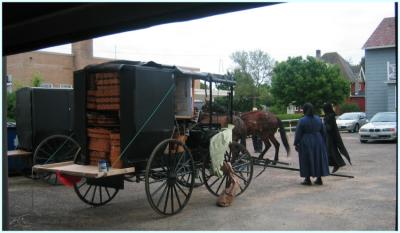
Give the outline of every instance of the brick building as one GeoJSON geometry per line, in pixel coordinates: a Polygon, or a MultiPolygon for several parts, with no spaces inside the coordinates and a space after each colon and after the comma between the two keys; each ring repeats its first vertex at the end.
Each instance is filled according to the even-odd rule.
{"type": "Polygon", "coordinates": [[[33,77],[38,74],[43,80],[43,85],[57,88],[58,87],[72,87],[73,81],[73,72],[80,69],[90,64],[97,64],[113,60],[113,59],[93,57],[93,40],[87,40],[75,43],[72,43],[71,54],[67,54],[50,52],[36,51],[7,56],[7,75],[10,80],[12,80],[13,88],[20,86],[31,86],[33,77]]]}
{"type": "MultiPolygon", "coordinates": [[[[114,60],[115,59],[93,57],[93,40],[86,40],[71,44],[71,54],[58,53],[52,52],[36,51],[7,56],[7,73],[8,79],[12,80],[12,85],[9,89],[24,86],[31,86],[33,77],[38,73],[43,80],[42,86],[55,88],[66,87],[73,87],[73,71],[81,69],[90,64],[98,64],[114,60]]],[[[200,81],[195,79],[194,86],[194,100],[204,103],[205,98],[204,89],[200,89],[200,81]]],[[[228,92],[213,90],[213,96],[226,96],[228,92]]],[[[179,66],[179,67],[193,71],[201,71],[197,68],[179,66]]]]}

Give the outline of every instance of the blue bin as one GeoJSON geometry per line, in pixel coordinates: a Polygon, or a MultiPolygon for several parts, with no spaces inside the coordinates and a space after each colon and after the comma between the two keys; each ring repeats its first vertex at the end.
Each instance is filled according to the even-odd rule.
{"type": "MultiPolygon", "coordinates": [[[[8,170],[9,174],[11,174],[22,173],[27,167],[26,159],[17,156],[15,157],[8,157],[8,170]]],[[[7,132],[8,146],[8,150],[15,150],[17,146],[16,131],[16,127],[15,123],[11,123],[7,122],[7,132]]]]}
{"type": "Polygon", "coordinates": [[[16,148],[16,127],[15,123],[13,123],[7,122],[7,126],[8,144],[8,150],[15,150],[16,148]]]}

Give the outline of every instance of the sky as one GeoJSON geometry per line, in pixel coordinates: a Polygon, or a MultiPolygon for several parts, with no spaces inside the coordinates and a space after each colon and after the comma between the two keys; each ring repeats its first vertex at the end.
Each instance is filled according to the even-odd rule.
{"type": "MultiPolygon", "coordinates": [[[[250,51],[259,49],[268,54],[276,61],[285,61],[288,57],[305,56],[315,56],[316,50],[320,49],[322,55],[327,52],[337,52],[352,64],[358,64],[364,55],[363,45],[382,20],[387,17],[394,17],[394,3],[390,1],[356,2],[337,2],[291,2],[214,16],[195,20],[156,26],[144,29],[111,35],[94,39],[94,56],[139,61],[153,61],[161,64],[183,66],[197,68],[204,72],[225,74],[227,70],[234,70],[234,65],[230,56],[234,51],[250,51]]],[[[46,49],[44,51],[63,52],[70,52],[71,46],[65,45],[46,49]]]]}

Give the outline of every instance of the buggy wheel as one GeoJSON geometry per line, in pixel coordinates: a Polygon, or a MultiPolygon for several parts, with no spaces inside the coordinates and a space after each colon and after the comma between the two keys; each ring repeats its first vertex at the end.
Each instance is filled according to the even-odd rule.
{"type": "MultiPolygon", "coordinates": [[[[243,193],[247,188],[251,181],[253,174],[253,164],[252,159],[250,154],[244,146],[236,142],[231,142],[229,147],[224,156],[225,157],[225,161],[230,162],[237,178],[238,178],[240,186],[240,191],[235,195],[237,196],[243,193]]],[[[203,172],[202,172],[205,185],[210,192],[218,197],[228,186],[228,178],[225,173],[221,178],[213,174],[212,169],[211,160],[209,159],[203,163],[203,172]]]]}
{"type": "Polygon", "coordinates": [[[82,178],[78,183],[74,184],[74,189],[80,199],[84,202],[95,207],[104,205],[109,202],[115,197],[119,190],[119,189],[111,187],[99,186],[101,185],[88,184],[88,178],[82,177],[82,178]]]}
{"type": "MultiPolygon", "coordinates": [[[[196,161],[194,167],[195,167],[194,172],[194,176],[195,178],[193,187],[196,188],[202,186],[204,183],[202,173],[203,162],[201,161],[196,161]]],[[[190,187],[191,184],[186,182],[186,180],[178,180],[178,182],[182,185],[186,187],[190,187]]]]}
{"type": "MultiPolygon", "coordinates": [[[[34,152],[33,159],[33,165],[40,164],[38,165],[55,163],[68,161],[72,161],[75,155],[80,151],[80,147],[78,143],[72,138],[68,136],[64,135],[52,135],[43,140],[36,148],[34,152]]],[[[50,184],[57,184],[57,177],[55,173],[45,172],[47,173],[38,173],[36,177],[50,184]]]]}
{"type": "Polygon", "coordinates": [[[172,215],[178,213],[185,207],[189,200],[193,189],[195,180],[194,171],[195,170],[193,157],[187,147],[179,141],[174,139],[167,139],[158,144],[157,146],[153,151],[146,166],[145,177],[145,186],[147,198],[150,205],[156,212],[162,215],[172,215]]]}

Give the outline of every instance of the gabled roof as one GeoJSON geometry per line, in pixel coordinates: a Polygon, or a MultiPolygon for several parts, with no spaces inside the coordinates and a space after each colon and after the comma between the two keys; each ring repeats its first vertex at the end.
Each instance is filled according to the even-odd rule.
{"type": "Polygon", "coordinates": [[[395,47],[395,34],[396,30],[395,26],[395,19],[394,17],[390,17],[388,18],[384,18],[366,42],[363,47],[363,49],[372,49],[390,47],[395,47]]]}
{"type": "Polygon", "coordinates": [[[356,78],[356,76],[353,71],[349,63],[344,59],[336,52],[329,52],[331,53],[326,53],[320,58],[324,61],[331,64],[335,64],[339,66],[340,70],[342,75],[351,82],[355,82],[356,78]]]}

